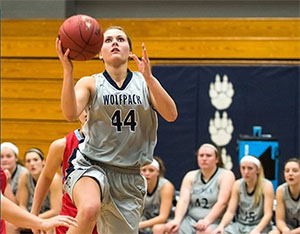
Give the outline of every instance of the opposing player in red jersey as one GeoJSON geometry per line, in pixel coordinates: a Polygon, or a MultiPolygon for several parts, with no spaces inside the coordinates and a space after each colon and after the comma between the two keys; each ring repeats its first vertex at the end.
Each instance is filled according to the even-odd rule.
{"type": "MultiPolygon", "coordinates": [[[[6,187],[7,181],[7,180],[6,176],[3,170],[2,169],[1,167],[1,192],[3,195],[6,187]]],[[[1,234],[2,234],[6,233],[6,229],[5,222],[2,218],[1,221],[1,234]]]]}
{"type": "MultiPolygon", "coordinates": [[[[61,170],[63,178],[62,182],[64,182],[66,171],[69,165],[68,161],[73,155],[75,156],[78,144],[82,142],[84,138],[83,134],[80,129],[76,129],[75,131],[71,132],[63,138],[53,141],[49,149],[47,158],[45,166],[41,174],[36,187],[33,202],[31,213],[35,214],[35,215],[39,214],[40,208],[43,201],[44,200],[50,185],[57,169],[61,166],[61,170]]],[[[77,209],[73,203],[69,195],[65,192],[63,192],[62,203],[62,207],[60,215],[68,215],[72,217],[75,217],[77,213],[77,209]]],[[[65,234],[69,228],[63,226],[56,227],[56,234],[65,234]]],[[[86,114],[84,111],[79,118],[82,125],[85,123],[86,114]]],[[[92,234],[97,234],[96,225],[92,234]]],[[[37,230],[33,230],[34,234],[39,232],[37,230]]]]}

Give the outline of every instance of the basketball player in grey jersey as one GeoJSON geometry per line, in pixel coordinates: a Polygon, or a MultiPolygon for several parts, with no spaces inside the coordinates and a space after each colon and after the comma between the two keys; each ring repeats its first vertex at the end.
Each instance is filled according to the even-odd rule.
{"type": "MultiPolygon", "coordinates": [[[[19,179],[21,175],[29,171],[23,166],[18,163],[19,150],[17,146],[10,142],[4,142],[2,143],[1,144],[1,166],[2,168],[5,172],[8,180],[8,184],[10,184],[11,189],[13,193],[13,196],[15,196],[17,192],[19,179]]],[[[16,202],[15,197],[13,197],[14,202],[16,202]]]]}
{"type": "Polygon", "coordinates": [[[241,159],[240,166],[240,170],[243,178],[235,181],[229,204],[220,224],[214,231],[213,233],[240,234],[247,234],[268,233],[272,228],[270,224],[272,216],[272,210],[274,195],[272,183],[268,180],[264,178],[263,168],[259,160],[253,156],[245,156],[241,159]],[[237,207],[238,209],[238,214],[235,222],[230,224],[229,224],[235,214],[237,207]]]}
{"type": "Polygon", "coordinates": [[[165,228],[161,227],[156,233],[164,233],[165,231],[168,233],[193,234],[193,233],[210,234],[217,225],[220,218],[228,202],[230,195],[232,186],[234,182],[234,174],[229,170],[221,168],[223,165],[219,150],[214,146],[210,144],[202,144],[198,150],[197,157],[200,169],[194,170],[187,173],[184,178],[180,190],[180,195],[176,207],[174,220],[167,223],[165,228]]]}
{"type": "Polygon", "coordinates": [[[138,168],[142,165],[151,163],[152,159],[151,151],[152,153],[156,144],[157,117],[155,112],[149,102],[149,95],[147,85],[141,73],[137,72],[128,72],[126,80],[126,85],[123,84],[124,88],[119,88],[115,85],[107,72],[94,75],[96,84],[95,90],[95,94],[91,103],[87,118],[85,135],[86,139],[79,147],[80,151],[90,159],[94,161],[118,167],[134,168],[138,168]],[[102,150],[95,151],[95,146],[102,150]],[[126,160],[123,159],[126,154],[126,160]]]}
{"type": "Polygon", "coordinates": [[[60,39],[56,41],[57,52],[64,69],[64,75],[61,100],[62,109],[66,119],[71,121],[77,119],[83,110],[87,110],[87,128],[84,132],[86,136],[83,144],[77,152],[75,159],[71,161],[71,167],[68,173],[64,186],[77,207],[78,228],[69,228],[68,233],[91,233],[96,221],[99,233],[137,233],[140,216],[142,212],[144,197],[146,193],[145,179],[140,175],[140,167],[151,162],[156,140],[157,117],[154,108],[166,121],[175,121],[177,114],[176,104],[152,74],[150,63],[145,46],[142,44],[142,59],[131,53],[131,40],[121,27],[110,27],[104,33],[104,42],[100,54],[105,66],[105,71],[97,75],[84,77],[80,79],[74,87],[73,70],[72,62],[68,59],[69,49],[63,54],[60,39]],[[139,72],[132,72],[128,70],[128,61],[130,57],[136,62],[139,72]]]}
{"type": "MultiPolygon", "coordinates": [[[[226,169],[221,168],[217,168],[217,169],[209,181],[205,182],[203,179],[203,175],[200,168],[195,175],[195,179],[192,187],[191,198],[188,209],[187,214],[189,216],[194,220],[198,220],[202,219],[207,216],[216,202],[218,198],[219,190],[219,177],[226,169]]],[[[218,217],[214,223],[219,223],[221,217],[218,217]]],[[[184,222],[180,225],[184,226],[184,222]]]]}
{"type": "Polygon", "coordinates": [[[277,230],[273,230],[270,234],[278,234],[282,233],[287,234],[300,233],[300,160],[295,158],[291,158],[285,163],[284,170],[284,177],[286,182],[278,187],[276,193],[276,199],[277,203],[276,210],[276,222],[277,230]]]}
{"type": "Polygon", "coordinates": [[[165,168],[162,161],[159,157],[155,156],[152,163],[148,165],[142,166],[141,171],[142,175],[146,178],[147,182],[147,195],[145,201],[143,212],[139,225],[139,234],[152,234],[153,229],[156,224],[166,223],[171,214],[172,203],[174,198],[174,193],[175,189],[172,183],[168,179],[164,178],[164,174],[165,168]]]}

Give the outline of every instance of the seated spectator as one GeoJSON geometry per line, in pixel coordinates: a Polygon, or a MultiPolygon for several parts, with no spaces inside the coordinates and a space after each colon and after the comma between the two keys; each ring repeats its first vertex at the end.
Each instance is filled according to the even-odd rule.
{"type": "Polygon", "coordinates": [[[231,189],[235,179],[234,175],[230,170],[224,169],[220,152],[214,145],[206,143],[200,146],[197,153],[197,157],[199,169],[189,171],[185,176],[182,182],[179,199],[176,206],[175,214],[175,218],[165,225],[156,225],[154,229],[154,233],[183,233],[187,234],[200,233],[198,234],[210,233],[218,224],[226,207],[230,197],[231,189]]]}
{"type": "Polygon", "coordinates": [[[218,227],[213,232],[213,234],[217,233],[236,234],[267,234],[272,228],[270,223],[273,213],[273,206],[274,194],[272,182],[264,178],[264,173],[262,165],[259,160],[259,159],[254,156],[247,155],[242,158],[240,162],[240,170],[242,178],[235,181],[229,204],[227,209],[218,227]],[[231,222],[235,216],[237,210],[237,214],[235,222],[231,222]]]}
{"type": "Polygon", "coordinates": [[[1,145],[1,166],[5,173],[7,178],[7,182],[10,186],[12,190],[14,195],[16,195],[18,186],[18,183],[20,175],[27,171],[25,167],[20,164],[18,159],[19,151],[18,147],[12,143],[8,142],[3,142],[1,145]]]}
{"type": "Polygon", "coordinates": [[[300,234],[300,160],[295,158],[290,158],[285,164],[284,169],[284,173],[285,183],[281,185],[277,188],[276,195],[277,206],[276,207],[276,224],[277,230],[272,230],[269,234],[300,234]]]}
{"type": "MultiPolygon", "coordinates": [[[[6,188],[3,194],[10,200],[18,205],[18,201],[16,195],[18,187],[19,178],[23,173],[27,172],[27,169],[23,166],[21,164],[18,157],[19,153],[19,151],[18,147],[14,144],[10,142],[3,142],[1,145],[1,166],[5,174],[7,179],[7,183],[6,188]]],[[[17,234],[19,233],[18,228],[14,225],[10,223],[6,222],[6,229],[7,233],[12,234],[17,234]]]]}
{"type": "Polygon", "coordinates": [[[152,234],[152,227],[157,224],[166,223],[171,211],[174,194],[175,189],[172,183],[164,177],[165,168],[162,160],[158,157],[154,156],[153,162],[150,164],[142,167],[141,170],[142,175],[146,178],[147,182],[147,193],[144,206],[143,214],[140,221],[139,226],[139,234],[152,234]]]}
{"type": "MultiPolygon", "coordinates": [[[[25,154],[25,165],[29,172],[21,175],[19,183],[18,194],[19,202],[19,206],[28,211],[32,211],[31,210],[36,184],[43,169],[44,163],[44,156],[42,151],[37,148],[32,148],[27,150],[25,154]]],[[[62,188],[61,179],[57,173],[50,187],[50,190],[45,201],[44,202],[40,212],[39,217],[44,218],[49,218],[59,214],[61,207],[62,188]]],[[[29,233],[26,231],[21,231],[24,233],[29,233]]]]}

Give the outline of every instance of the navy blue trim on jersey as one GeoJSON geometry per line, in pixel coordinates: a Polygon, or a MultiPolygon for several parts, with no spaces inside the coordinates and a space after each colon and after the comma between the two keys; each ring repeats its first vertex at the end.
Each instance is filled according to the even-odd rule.
{"type": "Polygon", "coordinates": [[[253,196],[255,192],[256,188],[256,184],[253,191],[249,192],[248,191],[247,187],[248,187],[246,182],[244,182],[246,190],[247,195],[249,196],[253,196]]]}
{"type": "Polygon", "coordinates": [[[67,178],[71,172],[75,170],[73,163],[72,165],[72,160],[76,158],[76,153],[77,155],[78,148],[74,148],[74,149],[68,161],[69,166],[66,170],[66,174],[65,178],[67,178]]]}
{"type": "Polygon", "coordinates": [[[215,175],[219,169],[218,166],[215,171],[211,177],[207,180],[207,183],[204,179],[204,177],[201,171],[200,175],[200,178],[203,184],[207,184],[215,175]]]}
{"type": "Polygon", "coordinates": [[[118,87],[118,86],[115,82],[110,76],[106,70],[103,73],[104,77],[108,80],[109,83],[117,89],[120,90],[124,90],[129,82],[131,81],[133,74],[128,68],[127,71],[127,75],[121,87],[118,87]]]}
{"type": "Polygon", "coordinates": [[[290,196],[290,197],[293,201],[298,202],[300,199],[300,193],[299,193],[297,198],[295,199],[292,195],[291,190],[290,192],[290,188],[291,187],[287,186],[288,188],[288,192],[290,196]]]}
{"type": "Polygon", "coordinates": [[[11,176],[11,179],[13,179],[16,174],[17,170],[19,169],[18,165],[17,165],[15,170],[11,176]]]}
{"type": "Polygon", "coordinates": [[[147,190],[147,197],[151,197],[156,191],[158,187],[159,183],[159,179],[161,178],[158,177],[156,185],[153,191],[151,192],[153,193],[149,193],[147,190]]]}

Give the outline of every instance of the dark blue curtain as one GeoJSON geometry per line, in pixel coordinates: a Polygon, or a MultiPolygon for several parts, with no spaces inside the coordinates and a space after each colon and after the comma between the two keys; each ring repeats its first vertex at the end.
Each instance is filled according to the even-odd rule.
{"type": "Polygon", "coordinates": [[[201,143],[211,142],[209,127],[210,120],[215,118],[216,110],[221,114],[225,111],[232,122],[233,129],[230,142],[224,146],[232,159],[234,173],[239,177],[238,156],[238,139],[240,134],[252,134],[252,129],[254,125],[262,126],[262,134],[270,134],[279,141],[279,183],[282,182],[283,163],[290,157],[299,157],[299,135],[300,129],[299,122],[300,108],[299,103],[300,81],[300,67],[292,65],[288,66],[192,66],[165,66],[153,66],[153,73],[176,102],[179,114],[178,119],[173,123],[168,123],[159,117],[158,142],[154,153],[163,159],[166,166],[166,177],[171,180],[178,190],[184,175],[187,171],[197,168],[196,152],[201,143]],[[221,77],[221,83],[224,79],[224,75],[226,75],[234,90],[231,104],[224,110],[218,110],[212,104],[209,92],[211,83],[215,83],[217,74],[221,77]]]}

